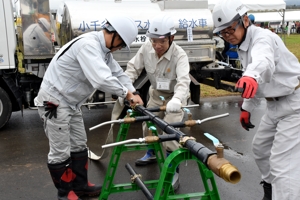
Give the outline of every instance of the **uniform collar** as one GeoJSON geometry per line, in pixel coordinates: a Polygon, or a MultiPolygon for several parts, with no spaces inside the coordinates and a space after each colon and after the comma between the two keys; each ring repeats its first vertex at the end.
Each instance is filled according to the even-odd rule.
{"type": "Polygon", "coordinates": [[[252,36],[253,26],[251,25],[247,28],[245,40],[243,41],[239,47],[239,49],[243,51],[247,51],[249,48],[250,43],[252,36]]]}
{"type": "Polygon", "coordinates": [[[98,33],[98,37],[100,42],[100,45],[104,53],[109,53],[111,50],[106,47],[106,45],[103,31],[99,31],[98,33]]]}

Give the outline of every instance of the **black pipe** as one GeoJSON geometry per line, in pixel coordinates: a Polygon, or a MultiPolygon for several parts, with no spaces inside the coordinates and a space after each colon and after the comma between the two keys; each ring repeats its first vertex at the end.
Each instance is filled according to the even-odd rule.
{"type": "Polygon", "coordinates": [[[136,110],[147,116],[160,128],[165,132],[168,134],[176,134],[177,140],[178,142],[181,137],[186,136],[186,134],[185,134],[180,131],[176,129],[172,126],[163,120],[159,118],[159,117],[155,115],[144,107],[140,105],[139,105],[135,107],[136,110]]]}
{"type": "Polygon", "coordinates": [[[174,127],[177,128],[181,128],[186,127],[186,124],[183,122],[176,122],[174,123],[170,123],[169,125],[174,127]]]}
{"type": "Polygon", "coordinates": [[[148,121],[150,120],[150,117],[148,116],[139,116],[135,117],[135,122],[139,122],[148,121]]]}
{"type": "Polygon", "coordinates": [[[203,163],[208,167],[207,165],[207,161],[210,156],[215,154],[217,153],[213,152],[202,144],[197,142],[193,140],[187,140],[185,144],[185,147],[190,150],[191,153],[195,156],[203,163]]]}
{"type": "Polygon", "coordinates": [[[143,182],[138,176],[136,176],[137,174],[133,168],[131,167],[129,163],[125,163],[127,164],[125,166],[128,171],[129,172],[131,176],[135,176],[135,177],[134,181],[144,194],[148,200],[153,200],[154,197],[153,196],[143,182]]]}
{"type": "MultiPolygon", "coordinates": [[[[152,121],[160,128],[165,132],[169,134],[175,135],[176,140],[179,142],[179,140],[185,137],[189,137],[187,135],[176,129],[169,124],[152,113],[144,107],[140,105],[139,105],[135,107],[135,109],[145,115],[149,116],[152,121]]],[[[188,140],[184,143],[185,147],[191,151],[191,153],[207,166],[207,161],[209,157],[210,156],[217,153],[213,152],[202,144],[197,142],[193,140],[188,140]]],[[[168,138],[162,138],[166,141],[171,138],[174,136],[172,136],[168,138]]],[[[161,138],[161,136],[158,137],[161,138]]]]}
{"type": "Polygon", "coordinates": [[[165,134],[163,135],[158,135],[160,143],[161,142],[169,141],[173,140],[177,140],[177,138],[176,134],[165,134]]]}
{"type": "Polygon", "coordinates": [[[150,111],[151,112],[160,112],[161,110],[161,108],[159,107],[153,107],[149,108],[144,108],[150,111]]]}

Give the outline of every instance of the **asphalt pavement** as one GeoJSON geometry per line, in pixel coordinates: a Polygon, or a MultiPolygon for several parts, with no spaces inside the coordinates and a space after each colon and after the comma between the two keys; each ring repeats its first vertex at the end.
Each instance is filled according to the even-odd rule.
{"type": "MultiPolygon", "coordinates": [[[[44,133],[42,123],[39,118],[37,111],[38,110],[24,110],[23,117],[20,112],[13,113],[9,122],[0,132],[0,200],[14,200],[18,199],[27,200],[52,200],[56,199],[56,189],[53,184],[47,168],[47,155],[49,147],[47,138],[44,133]]],[[[208,121],[196,126],[181,129],[183,132],[196,138],[197,142],[201,143],[213,151],[215,151],[212,142],[202,134],[206,132],[211,134],[219,139],[221,143],[225,146],[224,157],[239,169],[242,176],[241,180],[236,184],[232,184],[227,182],[215,175],[214,177],[216,181],[221,200],[261,200],[263,195],[263,190],[259,183],[260,181],[260,174],[253,158],[251,147],[252,139],[258,126],[265,109],[265,102],[263,101],[252,114],[251,121],[256,127],[248,132],[242,128],[239,121],[241,98],[236,96],[226,96],[228,97],[206,98],[202,98],[199,107],[190,109],[193,119],[202,119],[225,113],[229,113],[228,117],[208,121]]],[[[101,154],[102,150],[101,146],[105,144],[105,140],[110,126],[108,125],[89,132],[89,128],[104,122],[109,121],[113,105],[109,105],[101,108],[88,110],[87,108],[82,108],[88,140],[88,145],[91,150],[97,154],[101,154]]],[[[144,151],[134,151],[122,153],[115,177],[114,183],[125,183],[130,182],[130,176],[125,168],[125,164],[128,163],[139,173],[143,175],[143,180],[155,179],[159,179],[160,173],[157,165],[153,164],[145,167],[138,167],[134,165],[135,160],[143,155],[144,151]]],[[[197,165],[195,161],[185,161],[180,164],[180,187],[177,193],[201,192],[202,182],[197,165]]],[[[89,161],[89,179],[91,182],[103,184],[104,179],[110,159],[109,155],[108,157],[99,161],[89,161]]],[[[141,191],[112,194],[109,199],[141,200],[146,199],[141,191]]],[[[130,125],[128,139],[142,137],[141,124],[137,123],[130,125]]],[[[91,200],[95,200],[99,197],[85,197],[82,199],[91,200]]],[[[119,124],[114,127],[115,138],[119,128],[119,124]]]]}

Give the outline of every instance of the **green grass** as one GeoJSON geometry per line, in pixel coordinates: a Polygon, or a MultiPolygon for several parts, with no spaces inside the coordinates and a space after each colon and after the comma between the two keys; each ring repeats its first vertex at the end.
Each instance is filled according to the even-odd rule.
{"type": "MultiPolygon", "coordinates": [[[[284,40],[287,47],[298,59],[299,62],[300,60],[300,34],[290,34],[290,36],[284,35],[286,36],[281,38],[284,40]]],[[[234,95],[240,95],[240,93],[235,93],[219,89],[220,90],[218,90],[213,87],[207,85],[201,84],[201,97],[216,97],[234,95]]]]}
{"type": "Polygon", "coordinates": [[[282,40],[285,40],[285,43],[287,47],[298,59],[299,62],[300,60],[300,34],[292,34],[288,37],[289,36],[285,36],[285,39],[282,40]]]}

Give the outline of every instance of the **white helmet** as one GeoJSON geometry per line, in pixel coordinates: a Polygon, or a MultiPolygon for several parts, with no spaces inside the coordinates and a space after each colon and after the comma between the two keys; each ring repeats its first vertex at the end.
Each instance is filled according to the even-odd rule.
{"type": "Polygon", "coordinates": [[[155,17],[151,20],[150,21],[149,29],[147,31],[146,36],[148,36],[150,38],[164,38],[173,35],[177,32],[175,28],[174,21],[172,17],[165,15],[160,15],[155,17]]]}
{"type": "Polygon", "coordinates": [[[107,18],[107,23],[108,21],[111,26],[106,26],[105,24],[105,28],[110,31],[116,31],[120,36],[125,43],[129,51],[131,43],[135,41],[138,34],[138,29],[133,19],[127,16],[122,16],[118,15],[120,16],[112,16],[107,18]]]}
{"type": "Polygon", "coordinates": [[[245,14],[248,10],[248,8],[240,1],[242,0],[220,0],[215,6],[213,10],[213,19],[215,28],[213,32],[214,33],[216,33],[230,26],[233,21],[235,21],[245,14]]]}

